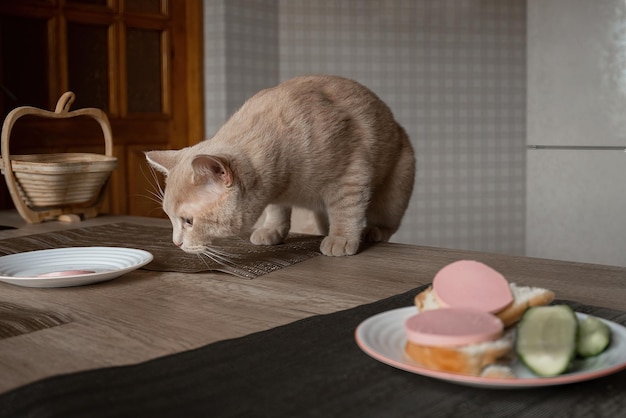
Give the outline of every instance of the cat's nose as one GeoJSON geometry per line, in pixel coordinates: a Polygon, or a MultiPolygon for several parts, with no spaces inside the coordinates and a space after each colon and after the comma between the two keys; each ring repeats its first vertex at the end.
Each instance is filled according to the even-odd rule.
{"type": "Polygon", "coordinates": [[[173,241],[175,242],[173,243],[178,247],[180,248],[181,247],[183,243],[182,241],[180,242],[173,241]]]}

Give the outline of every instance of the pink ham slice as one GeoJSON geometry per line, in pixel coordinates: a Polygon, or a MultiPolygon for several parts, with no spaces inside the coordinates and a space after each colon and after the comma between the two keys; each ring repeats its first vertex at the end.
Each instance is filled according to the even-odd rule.
{"type": "Polygon", "coordinates": [[[35,277],[39,277],[43,278],[47,277],[56,277],[75,276],[80,275],[91,274],[95,273],[95,271],[89,270],[67,270],[63,271],[60,271],[40,274],[35,277]]]}
{"type": "Polygon", "coordinates": [[[494,340],[500,337],[503,331],[503,324],[501,320],[493,315],[480,310],[464,308],[448,308],[425,311],[408,318],[405,323],[405,330],[407,338],[410,342],[426,346],[447,347],[471,344],[494,340]]]}
{"type": "Polygon", "coordinates": [[[447,265],[439,271],[433,280],[433,290],[439,303],[442,307],[471,308],[493,313],[497,313],[513,302],[513,297],[507,280],[498,272],[492,268],[480,262],[468,260],[461,260],[447,265]]]}

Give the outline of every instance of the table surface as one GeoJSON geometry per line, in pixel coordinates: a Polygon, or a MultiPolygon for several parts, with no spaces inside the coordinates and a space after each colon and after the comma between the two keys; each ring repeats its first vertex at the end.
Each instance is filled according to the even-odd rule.
{"type": "MultiPolygon", "coordinates": [[[[337,258],[320,256],[251,280],[219,273],[180,273],[137,270],[112,281],[87,286],[51,289],[27,288],[0,282],[0,301],[67,315],[72,321],[62,325],[0,340],[0,393],[51,375],[109,366],[131,364],[198,347],[220,340],[238,337],[292,322],[305,317],[338,311],[391,296],[430,282],[438,270],[450,262],[461,259],[479,260],[498,270],[511,282],[553,289],[557,298],[626,311],[626,268],[523,257],[519,256],[388,243],[370,246],[355,256],[337,258]]],[[[121,222],[139,223],[147,227],[169,225],[165,219],[111,216],[103,216],[75,224],[56,222],[28,225],[11,212],[0,212],[0,225],[15,225],[17,229],[0,230],[0,239],[74,228],[121,222]]]]}

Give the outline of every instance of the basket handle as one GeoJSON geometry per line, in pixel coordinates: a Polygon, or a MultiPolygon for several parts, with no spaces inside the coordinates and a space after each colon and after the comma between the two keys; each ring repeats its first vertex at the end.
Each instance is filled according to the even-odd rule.
{"type": "MultiPolygon", "coordinates": [[[[0,151],[2,158],[0,161],[4,167],[4,174],[7,185],[14,202],[20,202],[21,200],[16,179],[13,172],[11,163],[9,142],[12,128],[18,119],[27,115],[33,115],[46,118],[58,119],[69,118],[80,116],[87,116],[96,120],[99,124],[103,132],[105,145],[105,155],[113,157],[113,143],[111,126],[108,118],[105,112],[97,108],[85,108],[72,111],[68,110],[75,99],[75,94],[69,90],[61,96],[58,101],[54,112],[30,106],[19,107],[12,110],[6,117],[2,127],[0,147],[0,151]]],[[[24,205],[15,205],[23,218],[33,221],[37,219],[36,214],[24,205]]]]}
{"type": "Polygon", "coordinates": [[[105,151],[105,156],[113,156],[113,143],[111,125],[105,112],[97,108],[85,108],[72,111],[68,110],[75,99],[75,94],[69,90],[61,96],[58,101],[54,112],[49,111],[34,107],[28,106],[19,107],[14,109],[7,115],[2,128],[2,154],[6,160],[10,160],[9,147],[10,133],[13,126],[18,119],[26,115],[33,115],[46,118],[59,119],[70,118],[80,116],[87,116],[96,120],[99,124],[104,135],[105,151]]]}
{"type": "Polygon", "coordinates": [[[69,91],[67,92],[66,92],[60,97],[58,101],[55,109],[55,113],[58,114],[65,112],[69,112],[69,110],[71,105],[75,100],[75,95],[73,92],[69,91]]]}

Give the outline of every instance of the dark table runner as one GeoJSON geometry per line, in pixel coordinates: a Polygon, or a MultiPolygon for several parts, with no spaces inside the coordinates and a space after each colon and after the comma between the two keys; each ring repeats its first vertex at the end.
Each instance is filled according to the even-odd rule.
{"type": "MultiPolygon", "coordinates": [[[[453,384],[399,370],[378,362],[360,351],[354,340],[354,330],[360,322],[374,314],[395,308],[409,306],[418,289],[373,303],[327,315],[314,316],[288,325],[236,339],[222,341],[197,349],[130,366],[108,368],[48,378],[0,395],[0,414],[4,417],[280,417],[398,417],[410,416],[431,417],[491,416],[502,417],[617,417],[626,414],[626,371],[595,380],[568,385],[530,389],[482,389],[453,384]]],[[[626,313],[561,301],[572,305],[575,309],[626,324],[626,313]]]]}

